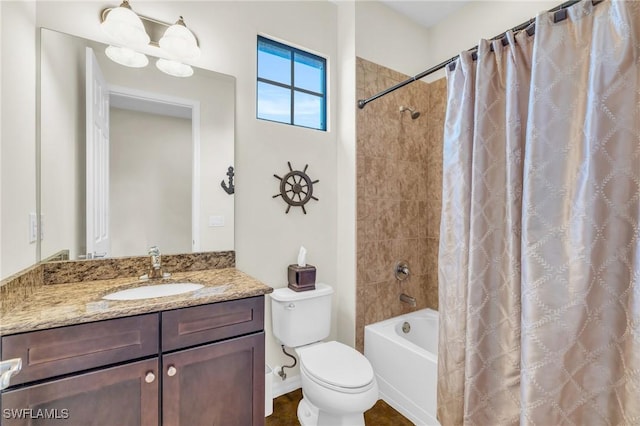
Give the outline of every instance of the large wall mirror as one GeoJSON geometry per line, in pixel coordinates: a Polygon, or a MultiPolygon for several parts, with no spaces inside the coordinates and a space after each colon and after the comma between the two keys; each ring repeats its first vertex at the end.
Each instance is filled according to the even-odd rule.
{"type": "Polygon", "coordinates": [[[39,90],[40,96],[40,208],[42,224],[39,261],[67,254],[69,259],[145,255],[150,246],[157,245],[166,254],[234,249],[234,195],[228,194],[221,185],[234,161],[235,78],[209,70],[195,69],[191,77],[175,77],[165,74],[156,68],[154,57],[145,68],[125,67],[110,60],[104,52],[107,45],[46,29],[41,29],[39,90]]]}

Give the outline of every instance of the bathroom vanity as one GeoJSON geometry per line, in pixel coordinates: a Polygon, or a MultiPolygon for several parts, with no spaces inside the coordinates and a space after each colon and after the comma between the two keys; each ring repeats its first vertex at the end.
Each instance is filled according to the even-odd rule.
{"type": "Polygon", "coordinates": [[[271,292],[271,288],[233,268],[177,274],[175,279],[204,283],[204,289],[189,294],[133,301],[101,301],[105,293],[132,285],[125,279],[71,283],[39,287],[30,297],[31,303],[5,311],[0,324],[2,360],[21,358],[21,371],[11,378],[9,387],[2,391],[2,425],[33,424],[32,416],[49,416],[53,424],[93,425],[192,425],[217,424],[264,425],[264,294],[271,292]],[[35,304],[41,304],[40,314],[28,310],[35,304]],[[217,291],[223,283],[224,292],[217,291]],[[51,323],[63,326],[47,327],[51,323]]]}
{"type": "MultiPolygon", "coordinates": [[[[263,296],[251,298],[46,330],[2,337],[2,359],[22,358],[23,368],[12,380],[12,388],[2,395],[2,410],[23,408],[50,410],[62,417],[66,411],[72,424],[106,424],[157,425],[161,418],[164,425],[237,424],[259,424],[264,417],[264,367],[263,296]]],[[[4,419],[3,424],[22,424],[22,421],[4,419]]]]}

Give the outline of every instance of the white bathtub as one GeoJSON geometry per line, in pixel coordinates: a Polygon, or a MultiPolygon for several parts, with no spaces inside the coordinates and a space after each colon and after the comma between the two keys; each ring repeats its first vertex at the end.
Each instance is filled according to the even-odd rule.
{"type": "Polygon", "coordinates": [[[438,323],[438,312],[430,309],[424,309],[365,326],[365,355],[372,364],[379,386],[380,398],[417,425],[439,425],[436,419],[438,323]],[[408,333],[403,332],[403,323],[408,323],[411,329],[408,333]]]}

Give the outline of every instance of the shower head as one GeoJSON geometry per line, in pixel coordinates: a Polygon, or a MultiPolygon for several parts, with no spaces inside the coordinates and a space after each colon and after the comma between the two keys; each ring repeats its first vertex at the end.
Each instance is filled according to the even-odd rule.
{"type": "Polygon", "coordinates": [[[406,111],[410,111],[411,115],[411,118],[415,120],[416,119],[420,116],[420,112],[408,107],[400,106],[399,111],[402,112],[406,111]]]}

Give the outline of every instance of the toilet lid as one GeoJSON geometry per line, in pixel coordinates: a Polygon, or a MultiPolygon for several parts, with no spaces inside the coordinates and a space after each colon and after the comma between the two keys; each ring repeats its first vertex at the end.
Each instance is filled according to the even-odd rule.
{"type": "Polygon", "coordinates": [[[372,367],[369,362],[361,353],[350,347],[338,342],[332,341],[306,348],[300,355],[300,361],[306,372],[313,376],[316,380],[336,386],[346,388],[359,388],[367,385],[372,382],[374,376],[372,367]]]}

